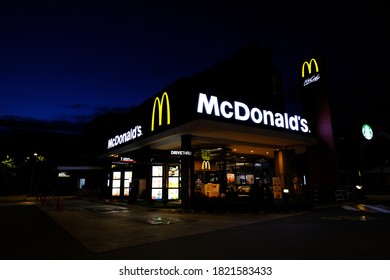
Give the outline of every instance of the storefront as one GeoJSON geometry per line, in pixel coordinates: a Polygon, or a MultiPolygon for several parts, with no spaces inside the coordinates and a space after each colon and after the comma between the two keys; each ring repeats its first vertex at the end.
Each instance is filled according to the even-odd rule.
{"type": "Polygon", "coordinates": [[[278,183],[281,188],[293,188],[293,177],[298,175],[302,177],[310,176],[306,167],[300,160],[307,153],[307,148],[319,144],[310,119],[298,112],[285,109],[278,73],[273,64],[271,51],[252,47],[240,52],[208,70],[189,78],[181,78],[167,87],[123,117],[122,125],[117,125],[117,132],[108,136],[105,140],[105,151],[100,156],[107,164],[107,186],[112,196],[140,198],[148,200],[175,201],[181,202],[184,208],[191,208],[191,200],[197,192],[209,198],[225,196],[232,188],[239,195],[246,196],[252,187],[266,182],[272,187],[272,178],[279,178],[278,183]]]}

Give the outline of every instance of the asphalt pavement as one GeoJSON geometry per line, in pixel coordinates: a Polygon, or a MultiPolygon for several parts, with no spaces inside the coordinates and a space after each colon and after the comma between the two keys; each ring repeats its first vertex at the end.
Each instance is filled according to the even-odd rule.
{"type": "MultiPolygon", "coordinates": [[[[298,215],[305,212],[301,211],[258,212],[252,213],[241,212],[237,213],[184,212],[179,209],[158,209],[128,204],[117,204],[107,201],[94,201],[87,199],[80,199],[73,197],[65,197],[61,200],[54,198],[44,200],[34,197],[14,196],[16,197],[0,197],[0,204],[3,223],[14,228],[4,230],[2,258],[19,258],[20,253],[11,251],[16,250],[11,243],[18,243],[23,252],[21,258],[27,259],[32,258],[46,259],[45,250],[55,252],[55,248],[44,248],[51,246],[61,246],[57,254],[51,255],[55,258],[70,258],[91,259],[98,254],[187,236],[200,234],[230,228],[284,218],[294,215],[298,215]],[[21,212],[17,215],[21,205],[28,209],[28,215],[21,212]],[[19,232],[20,236],[10,236],[12,232],[19,232]],[[45,214],[43,218],[37,219],[38,213],[45,214]],[[23,232],[29,232],[34,236],[25,236],[23,232]],[[18,217],[23,217],[24,221],[17,221],[18,217]],[[4,239],[10,239],[9,243],[4,239]]],[[[317,204],[315,208],[333,206],[328,204],[323,205],[317,204]]]]}
{"type": "Polygon", "coordinates": [[[64,199],[63,209],[57,207],[55,203],[49,206],[29,198],[29,201],[45,212],[55,221],[75,237],[80,242],[92,252],[98,253],[160,241],[238,226],[281,218],[297,214],[298,212],[270,213],[200,213],[184,212],[179,209],[160,209],[128,205],[118,205],[110,203],[76,199],[64,199]]]}

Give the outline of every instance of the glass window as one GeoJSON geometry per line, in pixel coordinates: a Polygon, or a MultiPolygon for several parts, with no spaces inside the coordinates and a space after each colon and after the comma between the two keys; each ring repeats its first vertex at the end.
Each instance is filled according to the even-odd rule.
{"type": "Polygon", "coordinates": [[[156,165],[152,166],[152,199],[155,200],[160,200],[164,197],[162,197],[163,191],[162,192],[163,184],[163,166],[161,165],[156,165]]]}
{"type": "Polygon", "coordinates": [[[179,199],[180,179],[180,165],[176,164],[170,164],[168,170],[168,199],[171,200],[175,200],[179,199]]]}
{"type": "Polygon", "coordinates": [[[132,171],[125,171],[124,176],[124,196],[129,196],[130,190],[130,185],[132,181],[132,171]]]}
{"type": "Polygon", "coordinates": [[[120,192],[121,178],[121,172],[119,171],[114,171],[113,173],[112,190],[112,196],[120,196],[120,192]]]}

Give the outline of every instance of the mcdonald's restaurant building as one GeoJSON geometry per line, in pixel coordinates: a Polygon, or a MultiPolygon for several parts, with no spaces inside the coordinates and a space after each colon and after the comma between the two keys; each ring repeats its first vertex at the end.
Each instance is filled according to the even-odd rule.
{"type": "Polygon", "coordinates": [[[220,198],[233,191],[240,196],[248,195],[250,188],[267,182],[275,199],[282,198],[283,189],[294,191],[293,178],[299,177],[301,186],[333,184],[336,177],[332,168],[335,164],[330,113],[326,102],[327,94],[319,59],[307,60],[297,67],[297,72],[302,74],[302,107],[298,112],[291,109],[284,101],[280,75],[273,63],[272,51],[251,45],[211,68],[188,78],[180,78],[131,111],[128,115],[124,115],[114,132],[102,139],[102,151],[100,158],[106,162],[107,179],[106,184],[110,196],[133,199],[144,199],[152,202],[157,200],[178,202],[186,209],[191,208],[193,197],[200,194],[205,197],[220,198]]]}

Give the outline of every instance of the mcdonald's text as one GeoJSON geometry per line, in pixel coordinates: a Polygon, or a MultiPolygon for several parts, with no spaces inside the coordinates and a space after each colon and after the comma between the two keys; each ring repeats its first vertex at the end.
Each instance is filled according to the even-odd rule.
{"type": "Polygon", "coordinates": [[[116,146],[132,140],[137,138],[143,135],[142,131],[142,127],[139,125],[138,125],[133,128],[122,134],[117,135],[108,140],[108,145],[107,150],[116,146]]]}
{"type": "Polygon", "coordinates": [[[218,98],[214,96],[207,97],[207,95],[203,93],[199,93],[197,111],[197,113],[204,114],[213,115],[217,117],[221,117],[227,119],[233,118],[240,121],[247,121],[249,120],[256,124],[262,124],[285,129],[307,133],[311,133],[310,132],[307,120],[297,115],[290,116],[286,113],[274,113],[268,110],[262,110],[256,107],[251,108],[247,105],[241,102],[237,101],[232,102],[226,101],[219,102],[218,98]]]}

